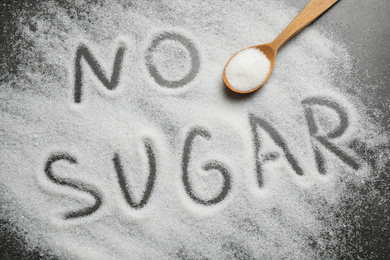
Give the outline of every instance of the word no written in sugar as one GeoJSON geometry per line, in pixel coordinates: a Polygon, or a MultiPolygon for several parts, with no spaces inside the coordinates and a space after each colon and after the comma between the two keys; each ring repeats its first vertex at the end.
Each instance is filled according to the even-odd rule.
{"type": "MultiPolygon", "coordinates": [[[[345,147],[338,146],[334,140],[340,137],[346,132],[349,125],[348,113],[344,107],[332,99],[323,97],[314,97],[305,99],[301,102],[303,106],[310,136],[316,164],[319,173],[325,175],[327,170],[325,158],[323,154],[324,149],[331,153],[345,163],[347,167],[357,170],[361,167],[357,159],[350,155],[345,147]],[[323,107],[333,110],[338,116],[338,123],[329,133],[319,133],[314,107],[323,107]]],[[[175,88],[184,86],[195,78],[199,69],[199,58],[198,51],[189,39],[179,34],[170,32],[165,32],[155,37],[146,54],[146,64],[150,74],[158,84],[164,87],[175,88]],[[153,52],[158,44],[165,40],[173,40],[183,45],[190,54],[192,67],[189,73],[181,79],[176,81],[170,81],[163,78],[152,61],[153,52]]],[[[219,193],[210,199],[206,199],[199,197],[189,177],[189,168],[193,143],[196,138],[208,140],[212,139],[212,133],[202,127],[194,126],[186,135],[182,152],[181,165],[181,182],[187,195],[194,203],[210,207],[222,202],[228,195],[232,189],[232,173],[224,163],[213,159],[203,165],[203,171],[218,171],[223,179],[219,193]]],[[[269,154],[266,158],[261,159],[259,155],[261,151],[260,129],[266,132],[275,144],[281,148],[284,157],[297,175],[302,176],[304,172],[299,162],[290,149],[282,134],[268,121],[253,114],[249,114],[248,118],[251,129],[253,149],[253,156],[255,164],[257,186],[261,189],[264,185],[263,166],[268,161],[277,160],[281,157],[277,152],[269,154]]],[[[114,91],[119,84],[123,59],[127,49],[126,45],[122,44],[117,50],[110,79],[108,79],[100,64],[90,50],[84,43],[77,48],[75,61],[74,102],[77,104],[81,103],[83,90],[83,71],[82,60],[84,60],[97,78],[108,90],[114,91]]],[[[149,170],[143,193],[138,202],[134,197],[127,184],[126,172],[119,153],[114,153],[111,162],[113,171],[116,176],[123,198],[130,207],[135,210],[140,210],[147,205],[153,193],[158,173],[159,162],[155,155],[155,147],[151,139],[145,139],[143,143],[147,158],[149,170]]],[[[58,177],[54,171],[53,166],[60,161],[77,166],[79,160],[74,156],[66,152],[55,152],[50,155],[45,164],[44,171],[47,177],[52,183],[69,187],[88,194],[94,198],[94,205],[85,208],[71,211],[64,215],[64,219],[71,219],[85,217],[94,213],[102,206],[102,193],[96,188],[90,185],[69,179],[58,177]]]]}

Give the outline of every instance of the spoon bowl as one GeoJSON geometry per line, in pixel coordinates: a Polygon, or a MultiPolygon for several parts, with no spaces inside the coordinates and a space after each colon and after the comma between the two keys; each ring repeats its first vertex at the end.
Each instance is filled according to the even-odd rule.
{"type": "Polygon", "coordinates": [[[223,75],[223,79],[227,87],[233,91],[237,93],[245,94],[253,92],[257,90],[266,83],[271,74],[273,70],[276,59],[277,50],[273,46],[271,42],[267,44],[258,45],[247,48],[246,48],[236,53],[231,57],[227,63],[224,68],[223,75]],[[265,79],[261,84],[254,88],[250,90],[246,91],[239,90],[235,88],[229,82],[226,76],[226,68],[230,62],[236,55],[245,50],[249,49],[251,48],[255,48],[259,50],[263,53],[264,53],[267,58],[270,62],[270,68],[268,74],[265,79]]]}
{"type": "MultiPolygon", "coordinates": [[[[242,50],[233,55],[226,64],[223,73],[223,80],[228,88],[235,92],[244,94],[254,92],[266,83],[270,76],[274,67],[276,59],[276,55],[279,48],[298,33],[306,27],[332,6],[340,0],[311,0],[307,5],[282,32],[280,35],[275,38],[272,42],[265,44],[253,46],[242,50]],[[226,72],[226,68],[231,64],[232,59],[245,50],[251,49],[253,48],[258,49],[261,53],[265,55],[270,64],[269,72],[266,76],[261,78],[254,87],[249,88],[240,88],[235,80],[235,85],[229,80],[229,76],[226,72]]],[[[242,67],[242,63],[239,69],[237,75],[241,76],[241,74],[247,77],[253,74],[248,73],[246,74],[242,67]]],[[[247,70],[253,69],[252,63],[246,60],[247,70]]],[[[266,66],[263,71],[266,70],[266,66]]]]}

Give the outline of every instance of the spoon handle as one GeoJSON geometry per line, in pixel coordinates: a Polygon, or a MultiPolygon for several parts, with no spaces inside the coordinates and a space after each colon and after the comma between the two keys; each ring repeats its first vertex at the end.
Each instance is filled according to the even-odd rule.
{"type": "Polygon", "coordinates": [[[302,30],[327,10],[339,0],[311,0],[307,5],[289,25],[285,29],[275,40],[269,44],[276,50],[302,30]]]}

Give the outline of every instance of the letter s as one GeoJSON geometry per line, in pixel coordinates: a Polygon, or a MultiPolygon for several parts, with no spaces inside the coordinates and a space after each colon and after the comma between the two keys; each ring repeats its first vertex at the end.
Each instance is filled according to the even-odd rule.
{"type": "Polygon", "coordinates": [[[78,164],[77,159],[65,153],[57,153],[50,156],[47,161],[44,170],[47,176],[53,183],[65,186],[72,187],[72,188],[89,194],[94,197],[95,201],[94,205],[76,211],[72,211],[65,214],[64,218],[69,219],[82,217],[90,215],[99,209],[100,205],[101,207],[102,200],[98,193],[92,188],[85,184],[76,182],[71,180],[65,179],[60,178],[54,175],[52,167],[54,163],[59,161],[64,160],[71,164],[78,164]]]}

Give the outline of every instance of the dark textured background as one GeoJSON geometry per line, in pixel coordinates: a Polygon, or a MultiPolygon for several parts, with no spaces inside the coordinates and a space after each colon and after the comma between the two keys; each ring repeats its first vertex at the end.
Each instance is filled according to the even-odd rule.
{"type": "MultiPolygon", "coordinates": [[[[354,63],[353,86],[343,86],[347,91],[361,99],[362,105],[369,107],[368,113],[371,118],[380,123],[382,130],[389,135],[390,125],[390,51],[390,0],[341,0],[328,12],[318,19],[312,26],[319,28],[324,27],[323,31],[330,31],[334,37],[340,39],[345,43],[354,59],[354,63]]],[[[345,223],[346,229],[341,228],[338,234],[339,240],[339,246],[328,250],[336,250],[339,259],[390,259],[390,158],[390,144],[372,149],[366,148],[364,144],[356,144],[353,148],[377,170],[369,183],[364,188],[350,187],[351,196],[345,199],[339,208],[334,211],[338,213],[340,224],[345,223]],[[388,159],[384,162],[376,159],[381,155],[388,159]]],[[[1,0],[0,5],[0,21],[1,27],[0,50],[0,84],[7,81],[10,74],[24,73],[18,70],[18,52],[28,50],[30,44],[20,39],[17,24],[13,21],[22,13],[27,14],[34,14],[38,0],[21,1],[1,0]]],[[[10,226],[9,221],[0,214],[0,259],[56,259],[49,252],[42,253],[39,249],[27,250],[27,243],[23,238],[23,231],[17,232],[17,228],[10,226]]],[[[289,0],[296,8],[301,9],[307,4],[308,0],[289,0]]],[[[65,8],[73,5],[70,0],[60,0],[59,4],[65,8]]],[[[6,205],[0,205],[0,212],[6,212],[6,205]]],[[[98,0],[86,0],[92,4],[97,4],[98,0]]],[[[30,28],[34,29],[34,24],[30,24],[30,28]]],[[[83,19],[82,14],[78,19],[83,19]]]]}

